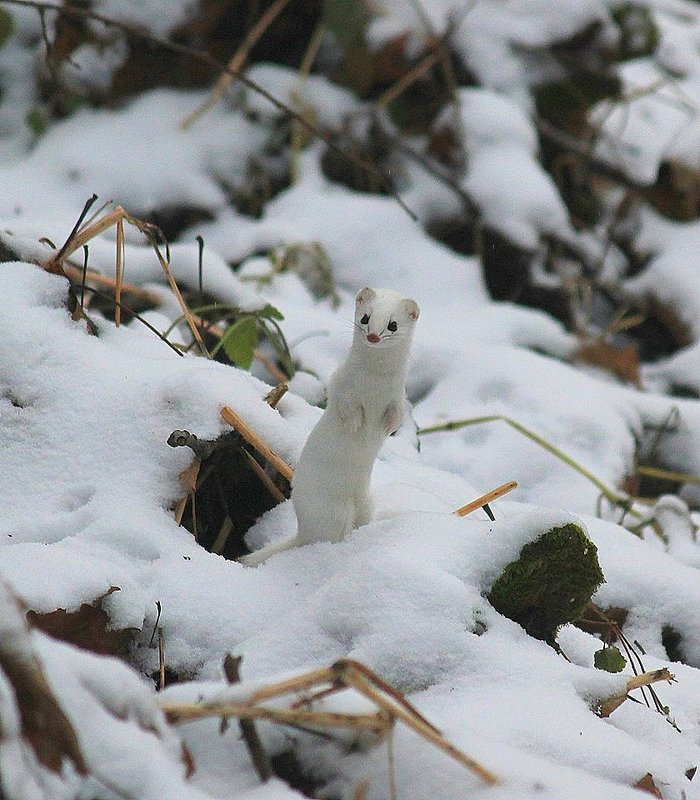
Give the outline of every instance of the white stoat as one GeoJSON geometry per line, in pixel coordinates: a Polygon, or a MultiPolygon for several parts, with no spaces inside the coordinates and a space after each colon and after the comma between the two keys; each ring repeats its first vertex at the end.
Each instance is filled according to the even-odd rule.
{"type": "Polygon", "coordinates": [[[333,375],[328,387],[326,410],[310,435],[302,451],[292,479],[292,500],[298,523],[298,532],[294,538],[270,545],[240,559],[249,566],[256,566],[278,552],[317,541],[339,542],[352,530],[369,522],[373,516],[373,504],[370,489],[370,479],[374,461],[385,438],[400,426],[404,412],[406,371],[414,325],[420,313],[417,303],[393,290],[364,288],[356,296],[355,329],[352,346],[344,362],[333,375]]]}

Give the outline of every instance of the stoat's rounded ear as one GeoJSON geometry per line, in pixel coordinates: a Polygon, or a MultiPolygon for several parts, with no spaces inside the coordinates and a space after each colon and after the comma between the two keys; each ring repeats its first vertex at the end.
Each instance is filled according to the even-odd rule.
{"type": "Polygon", "coordinates": [[[415,301],[410,299],[404,299],[402,302],[404,311],[410,319],[414,321],[418,319],[420,311],[419,307],[415,301]]]}
{"type": "Polygon", "coordinates": [[[365,287],[357,294],[356,299],[356,304],[360,305],[365,303],[371,300],[375,297],[375,291],[369,287],[365,287]]]}

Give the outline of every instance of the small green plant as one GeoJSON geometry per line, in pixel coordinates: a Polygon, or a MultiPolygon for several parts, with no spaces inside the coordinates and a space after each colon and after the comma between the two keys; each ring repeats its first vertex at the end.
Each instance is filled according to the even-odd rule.
{"type": "Polygon", "coordinates": [[[606,646],[594,653],[594,664],[595,668],[612,673],[617,673],[622,671],[626,667],[627,662],[619,649],[614,646],[606,646]]]}
{"type": "MultiPolygon", "coordinates": [[[[214,358],[222,349],[234,364],[243,369],[250,369],[261,337],[265,338],[272,347],[285,374],[289,377],[293,376],[295,369],[289,348],[279,324],[284,318],[281,312],[270,304],[252,311],[243,311],[236,306],[216,303],[191,309],[191,313],[197,315],[216,314],[221,322],[228,323],[217,344],[211,349],[210,357],[214,358]]],[[[184,320],[182,315],[163,334],[167,337],[174,328],[184,320]]]]}
{"type": "Polygon", "coordinates": [[[255,311],[241,313],[232,325],[227,328],[220,342],[212,351],[213,357],[222,347],[231,361],[238,366],[244,369],[249,369],[253,361],[257,344],[261,335],[269,342],[275,352],[286,375],[290,377],[294,375],[294,366],[288,346],[282,331],[278,323],[285,318],[280,311],[269,303],[255,311]]]}

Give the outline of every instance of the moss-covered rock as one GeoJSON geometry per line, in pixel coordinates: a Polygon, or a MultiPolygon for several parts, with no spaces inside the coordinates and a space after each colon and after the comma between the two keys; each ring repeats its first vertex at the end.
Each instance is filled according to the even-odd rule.
{"type": "Polygon", "coordinates": [[[550,530],[522,548],[519,558],[507,565],[488,593],[488,599],[498,612],[518,623],[532,636],[554,645],[557,632],[562,625],[578,620],[596,590],[605,579],[599,564],[596,548],[578,524],[570,523],[550,530]]]}

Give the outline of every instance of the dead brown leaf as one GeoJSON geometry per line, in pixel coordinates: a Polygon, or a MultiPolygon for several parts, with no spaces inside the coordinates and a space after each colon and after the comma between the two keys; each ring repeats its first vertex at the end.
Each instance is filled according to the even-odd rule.
{"type": "Polygon", "coordinates": [[[602,368],[612,373],[625,382],[638,386],[640,377],[640,363],[638,350],[635,343],[622,348],[602,340],[598,341],[582,343],[574,355],[574,361],[602,368]]]}

